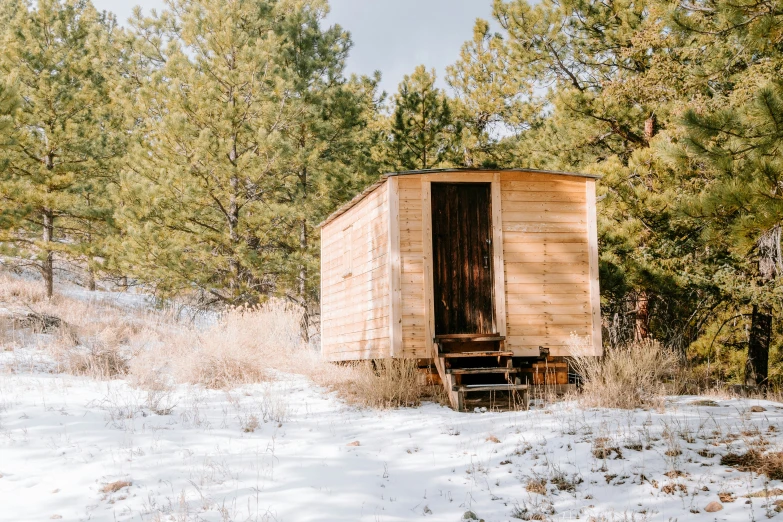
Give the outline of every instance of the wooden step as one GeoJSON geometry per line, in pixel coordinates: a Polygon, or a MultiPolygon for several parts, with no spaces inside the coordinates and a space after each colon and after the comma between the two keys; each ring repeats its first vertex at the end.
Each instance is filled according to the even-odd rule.
{"type": "Polygon", "coordinates": [[[471,351],[469,352],[459,352],[439,353],[438,356],[442,358],[455,358],[478,357],[494,357],[498,356],[505,357],[509,357],[513,356],[513,351],[471,351]]]}
{"type": "Polygon", "coordinates": [[[435,338],[435,343],[441,344],[448,343],[453,343],[460,342],[458,343],[475,342],[493,342],[502,341],[506,340],[504,336],[477,336],[473,337],[451,337],[435,338]]]}
{"type": "Polygon", "coordinates": [[[522,371],[520,368],[489,367],[481,367],[479,368],[447,368],[446,373],[458,375],[469,374],[482,374],[505,373],[518,373],[522,371]]]}
{"type": "Polygon", "coordinates": [[[492,391],[503,391],[526,390],[530,387],[526,384],[484,384],[480,385],[454,385],[452,389],[458,392],[469,392],[492,391]]]}

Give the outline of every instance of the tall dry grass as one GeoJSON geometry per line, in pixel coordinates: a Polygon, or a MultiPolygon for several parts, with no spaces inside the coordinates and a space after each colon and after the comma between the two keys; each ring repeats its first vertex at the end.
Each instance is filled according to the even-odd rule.
{"type": "Polygon", "coordinates": [[[172,310],[122,306],[107,300],[82,300],[59,295],[47,300],[37,282],[23,280],[7,274],[0,274],[0,305],[6,308],[0,311],[0,349],[35,347],[47,353],[54,363],[54,371],[86,376],[97,379],[126,378],[133,384],[157,396],[179,383],[199,385],[213,389],[230,389],[246,384],[268,381],[276,378],[276,371],[305,375],[317,384],[336,391],[350,403],[375,408],[385,408],[417,405],[425,391],[419,381],[415,361],[368,361],[340,365],[327,362],[300,337],[300,314],[284,302],[273,300],[261,306],[235,308],[212,314],[200,321],[188,320],[172,310]],[[37,328],[28,321],[30,314],[47,319],[49,326],[37,328]]]}
{"type": "Polygon", "coordinates": [[[674,376],[677,369],[677,357],[657,342],[651,340],[632,343],[623,347],[608,349],[602,357],[588,356],[590,344],[577,336],[573,336],[570,348],[573,355],[572,362],[575,371],[581,379],[582,386],[577,398],[586,407],[597,407],[631,409],[662,406],[666,391],[665,381],[674,376]]]}

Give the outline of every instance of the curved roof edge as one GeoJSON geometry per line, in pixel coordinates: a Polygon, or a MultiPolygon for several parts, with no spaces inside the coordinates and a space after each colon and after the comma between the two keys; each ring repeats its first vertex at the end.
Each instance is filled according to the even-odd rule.
{"type": "Polygon", "coordinates": [[[317,228],[321,228],[349,210],[386,181],[390,177],[396,176],[466,172],[484,172],[488,173],[503,172],[522,172],[538,174],[545,174],[574,177],[595,179],[599,179],[603,176],[592,174],[520,168],[507,168],[503,169],[491,168],[446,168],[442,169],[435,169],[413,170],[386,173],[382,174],[378,180],[366,188],[349,201],[341,206],[320,223],[317,228]]]}

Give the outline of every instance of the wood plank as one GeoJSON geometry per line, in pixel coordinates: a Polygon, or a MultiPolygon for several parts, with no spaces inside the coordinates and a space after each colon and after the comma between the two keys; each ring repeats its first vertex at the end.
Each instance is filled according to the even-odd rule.
{"type": "Polygon", "coordinates": [[[549,284],[583,284],[587,285],[589,282],[589,278],[588,274],[570,273],[563,274],[559,273],[506,273],[506,281],[507,285],[520,284],[534,284],[538,283],[549,284]]]}
{"type": "Polygon", "coordinates": [[[523,213],[577,213],[586,218],[587,209],[584,201],[574,202],[546,201],[530,201],[516,202],[505,194],[501,194],[501,198],[503,202],[504,216],[505,220],[506,214],[523,213]]]}
{"type": "Polygon", "coordinates": [[[510,208],[526,208],[525,205],[532,203],[543,203],[541,204],[556,203],[565,204],[578,203],[585,204],[585,194],[578,192],[559,192],[555,191],[547,192],[531,192],[521,191],[503,190],[502,194],[503,202],[510,208]]]}
{"type": "Polygon", "coordinates": [[[509,356],[514,355],[508,351],[471,351],[468,352],[442,353],[438,354],[439,358],[463,358],[486,357],[498,357],[509,356]]]}
{"type": "Polygon", "coordinates": [[[401,269],[402,273],[410,273],[423,274],[424,266],[423,259],[419,256],[404,256],[401,261],[401,269]]]}
{"type": "Polygon", "coordinates": [[[399,185],[400,189],[410,189],[421,190],[421,180],[419,176],[393,176],[393,178],[398,180],[399,185]]]}
{"type": "Polygon", "coordinates": [[[558,346],[565,347],[570,346],[573,342],[570,335],[560,336],[535,336],[513,335],[509,335],[506,342],[506,347],[515,349],[520,348],[532,348],[536,349],[541,346],[546,347],[553,347],[558,346]]]}
{"type": "Polygon", "coordinates": [[[335,338],[340,335],[357,333],[381,330],[390,326],[389,316],[384,316],[384,317],[367,321],[361,321],[340,325],[322,325],[322,335],[326,332],[328,332],[330,338],[335,338]]]}
{"type": "Polygon", "coordinates": [[[577,223],[561,223],[539,222],[503,222],[503,232],[544,233],[544,234],[557,233],[582,234],[584,238],[583,240],[586,241],[587,224],[585,222],[577,223]]]}
{"type": "Polygon", "coordinates": [[[591,333],[591,327],[590,323],[579,325],[516,325],[510,321],[508,329],[510,337],[523,336],[566,337],[572,334],[583,336],[591,333]]]}
{"type": "Polygon", "coordinates": [[[526,294],[511,294],[507,295],[507,304],[510,311],[512,307],[522,304],[590,304],[590,296],[588,290],[579,294],[570,293],[558,294],[546,294],[542,293],[526,294]]]}
{"type": "Polygon", "coordinates": [[[563,243],[584,243],[586,249],[587,237],[586,232],[574,233],[556,233],[552,232],[544,233],[509,231],[504,230],[504,246],[513,243],[531,243],[540,244],[563,243]]]}
{"type": "Polygon", "coordinates": [[[581,250],[577,252],[505,252],[504,257],[507,266],[511,264],[557,264],[570,263],[588,265],[589,261],[588,253],[581,250]]]}
{"type": "Polygon", "coordinates": [[[422,188],[415,189],[407,188],[400,188],[400,200],[402,201],[418,199],[421,199],[421,194],[422,188]]]}
{"type": "MultiPolygon", "coordinates": [[[[426,314],[425,329],[425,338],[429,348],[430,356],[434,358],[436,354],[434,345],[431,340],[434,333],[433,270],[432,233],[431,182],[422,179],[421,191],[422,211],[422,245],[424,268],[424,289],[423,293],[424,303],[424,310],[426,314]]],[[[442,379],[445,379],[445,375],[438,367],[442,379]]]]}
{"type": "Polygon", "coordinates": [[[583,284],[553,283],[512,284],[507,283],[506,288],[507,296],[514,295],[555,295],[560,294],[574,296],[582,294],[586,296],[590,295],[589,285],[583,284]]]}
{"type": "Polygon", "coordinates": [[[589,263],[585,261],[583,262],[566,263],[546,262],[531,263],[523,262],[506,262],[506,273],[514,275],[525,274],[577,274],[586,275],[589,271],[589,263]]]}
{"type": "Polygon", "coordinates": [[[585,189],[585,181],[557,180],[551,181],[500,181],[502,190],[507,191],[540,192],[578,192],[582,193],[585,189]]]}
{"type": "Polygon", "coordinates": [[[533,325],[587,325],[591,324],[591,316],[588,311],[584,313],[570,314],[556,314],[546,313],[524,314],[509,314],[509,324],[513,324],[518,326],[533,325]]]}
{"type": "Polygon", "coordinates": [[[565,253],[563,254],[574,253],[588,254],[587,242],[579,243],[553,243],[548,242],[538,243],[513,243],[506,241],[504,243],[504,250],[505,256],[515,253],[548,254],[565,253]]]}
{"type": "Polygon", "coordinates": [[[565,212],[549,210],[545,211],[531,211],[527,209],[508,209],[503,212],[502,216],[504,223],[514,222],[521,223],[528,222],[539,223],[537,222],[554,223],[586,223],[586,214],[585,209],[574,212],[565,212]]]}
{"type": "Polygon", "coordinates": [[[516,305],[513,315],[532,315],[546,313],[544,314],[559,315],[567,315],[589,313],[590,311],[590,305],[586,303],[587,304],[552,304],[540,305],[532,304],[516,305]]]}
{"type": "Polygon", "coordinates": [[[495,330],[502,336],[506,336],[507,316],[505,293],[505,258],[503,244],[503,211],[500,180],[500,175],[496,173],[491,184],[492,233],[493,276],[494,280],[493,297],[495,312],[495,330]]]}
{"type": "Polygon", "coordinates": [[[507,391],[528,390],[528,384],[490,384],[488,385],[473,385],[461,386],[453,385],[453,390],[461,392],[474,392],[497,391],[507,391]]]}
{"type": "Polygon", "coordinates": [[[596,186],[595,180],[589,180],[586,185],[586,196],[588,213],[588,241],[589,259],[592,324],[592,337],[593,351],[594,355],[603,355],[600,302],[599,271],[598,240],[597,233],[596,186]]]}
{"type": "Polygon", "coordinates": [[[586,179],[591,179],[577,176],[565,174],[527,171],[499,171],[501,181],[563,181],[561,180],[582,182],[586,179]]]}
{"type": "Polygon", "coordinates": [[[489,171],[475,171],[473,172],[453,172],[439,173],[423,174],[419,176],[423,182],[464,182],[468,183],[483,182],[491,182],[495,174],[496,173],[489,171]]]}
{"type": "Polygon", "coordinates": [[[389,256],[388,275],[390,279],[389,300],[389,319],[390,357],[398,357],[402,355],[402,285],[401,281],[402,273],[400,246],[399,186],[399,178],[392,177],[387,180],[389,211],[387,217],[389,242],[388,246],[389,256]]]}
{"type": "Polygon", "coordinates": [[[339,334],[332,337],[333,342],[340,343],[346,343],[369,340],[384,339],[388,341],[388,327],[381,327],[379,328],[371,329],[355,332],[339,334]]]}
{"type": "Polygon", "coordinates": [[[453,375],[480,374],[492,374],[515,373],[520,373],[521,368],[488,367],[483,367],[481,368],[450,368],[446,369],[446,372],[453,375]]]}

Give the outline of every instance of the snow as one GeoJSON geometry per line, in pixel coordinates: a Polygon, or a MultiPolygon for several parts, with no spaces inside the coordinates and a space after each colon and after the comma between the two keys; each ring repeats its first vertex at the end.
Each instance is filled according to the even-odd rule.
{"type": "Polygon", "coordinates": [[[672,397],[663,411],[582,410],[574,403],[562,402],[525,412],[458,413],[430,402],[416,408],[383,411],[356,409],[298,375],[278,374],[276,380],[226,392],[181,385],[171,393],[149,394],[121,381],[100,382],[74,376],[0,372],[0,520],[20,522],[51,519],[110,521],[153,520],[395,521],[421,519],[456,522],[469,509],[488,522],[544,514],[552,520],[589,519],[590,515],[641,520],[752,520],[775,514],[764,498],[744,496],[782,485],[719,464],[720,456],[730,450],[738,453],[761,438],[771,448],[780,448],[781,404],[733,399],[709,401],[696,397],[672,397]],[[717,513],[704,513],[704,507],[727,491],[737,498],[717,513]],[[544,478],[545,495],[525,490],[529,481],[544,478]],[[114,492],[102,489],[117,480],[132,483],[114,492]],[[750,405],[760,405],[767,411],[749,412],[750,405]]]}

